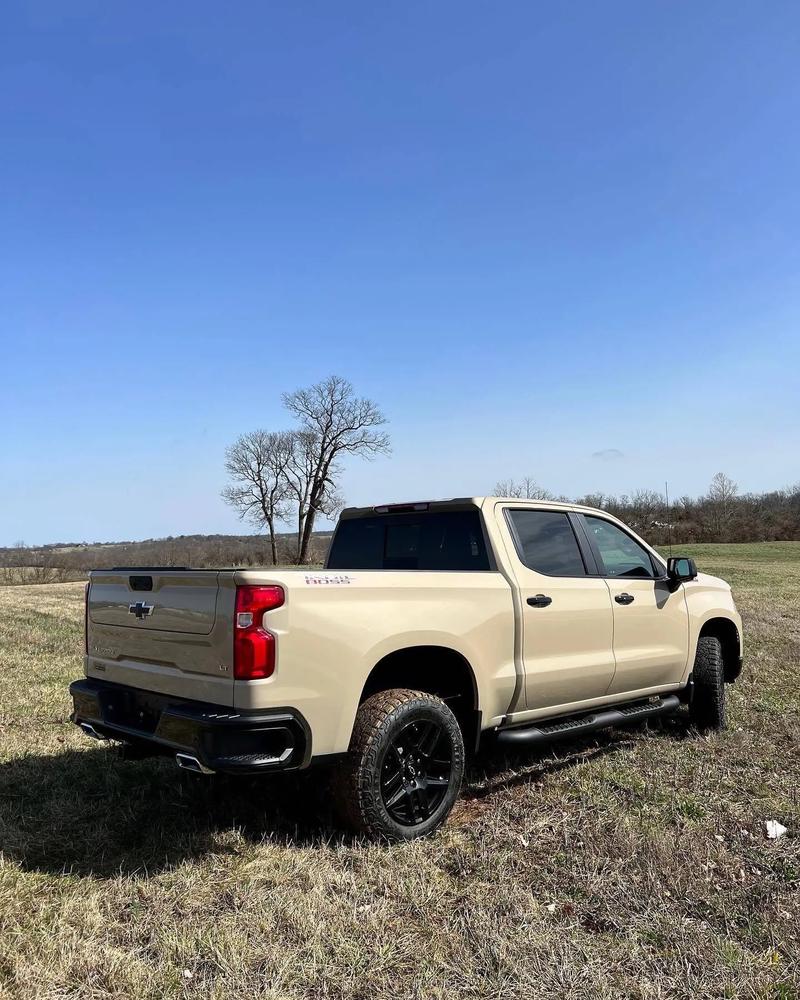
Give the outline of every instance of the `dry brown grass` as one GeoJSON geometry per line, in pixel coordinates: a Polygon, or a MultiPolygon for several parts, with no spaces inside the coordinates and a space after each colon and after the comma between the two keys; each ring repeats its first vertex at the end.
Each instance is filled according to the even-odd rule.
{"type": "Polygon", "coordinates": [[[745,677],[730,691],[731,727],[724,733],[701,737],[676,718],[661,729],[613,732],[539,756],[483,757],[473,766],[467,791],[447,827],[433,840],[396,847],[370,845],[333,829],[323,780],[312,774],[276,783],[183,781],[169,762],[126,763],[87,742],[68,722],[66,682],[80,673],[82,586],[73,584],[0,589],[0,998],[335,997],[339,998],[738,997],[800,997],[800,852],[800,544],[713,547],[696,550],[702,567],[731,578],[745,618],[748,644],[745,677]],[[764,839],[763,822],[778,818],[790,831],[777,843],[764,839]]]}

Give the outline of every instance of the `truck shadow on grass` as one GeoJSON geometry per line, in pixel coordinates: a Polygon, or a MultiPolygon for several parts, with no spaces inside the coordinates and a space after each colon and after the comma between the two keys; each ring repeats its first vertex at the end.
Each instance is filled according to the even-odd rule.
{"type": "MultiPolygon", "coordinates": [[[[0,764],[0,855],[29,871],[112,879],[121,875],[151,875],[193,859],[239,852],[242,839],[253,844],[265,840],[283,847],[322,849],[337,845],[358,847],[363,841],[342,831],[332,806],[329,771],[323,769],[258,779],[214,777],[210,780],[180,773],[169,759],[126,762],[112,749],[95,748],[52,755],[30,754],[0,764]]],[[[595,757],[627,751],[635,729],[603,732],[540,750],[507,754],[484,751],[472,762],[462,795],[461,811],[468,817],[473,805],[504,789],[547,781],[547,777],[595,757]]],[[[671,718],[659,738],[683,739],[689,731],[688,721],[671,718]]]]}

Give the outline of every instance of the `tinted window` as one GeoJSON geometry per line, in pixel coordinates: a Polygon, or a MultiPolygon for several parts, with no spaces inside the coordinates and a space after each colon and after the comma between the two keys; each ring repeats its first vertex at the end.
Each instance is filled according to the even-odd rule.
{"type": "Polygon", "coordinates": [[[342,520],[337,528],[326,565],[328,569],[461,570],[490,570],[478,510],[467,511],[449,511],[375,516],[342,520]]]}
{"type": "Polygon", "coordinates": [[[584,520],[587,530],[598,548],[606,575],[617,577],[654,577],[653,566],[649,553],[627,533],[610,522],[597,517],[585,516],[584,520]]]}
{"type": "Polygon", "coordinates": [[[553,576],[569,576],[584,575],[586,571],[578,544],[567,514],[555,511],[512,509],[509,513],[521,561],[531,569],[553,576]]]}

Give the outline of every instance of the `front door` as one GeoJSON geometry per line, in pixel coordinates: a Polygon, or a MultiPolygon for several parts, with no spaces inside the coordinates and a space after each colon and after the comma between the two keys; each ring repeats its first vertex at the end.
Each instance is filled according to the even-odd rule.
{"type": "Polygon", "coordinates": [[[611,593],[614,625],[613,647],[616,661],[616,671],[608,694],[667,686],[679,682],[684,676],[689,650],[689,627],[688,612],[683,585],[671,591],[659,565],[642,545],[619,526],[599,516],[583,515],[582,522],[611,593]]]}
{"type": "Polygon", "coordinates": [[[612,683],[615,667],[613,648],[613,611],[608,585],[603,578],[589,576],[570,516],[566,512],[535,508],[507,507],[504,512],[514,545],[512,556],[521,598],[521,639],[527,710],[553,708],[602,697],[612,683]]]}

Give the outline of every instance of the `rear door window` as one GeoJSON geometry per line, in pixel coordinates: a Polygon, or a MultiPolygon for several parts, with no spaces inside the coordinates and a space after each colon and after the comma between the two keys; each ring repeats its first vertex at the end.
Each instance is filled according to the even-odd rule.
{"type": "Polygon", "coordinates": [[[462,511],[439,511],[345,519],[338,524],[325,568],[338,570],[355,569],[485,571],[491,569],[478,510],[462,511]]]}
{"type": "Polygon", "coordinates": [[[567,577],[582,576],[586,574],[586,569],[578,542],[567,514],[559,511],[514,509],[508,509],[508,515],[516,547],[521,561],[529,568],[546,575],[567,577]]]}

